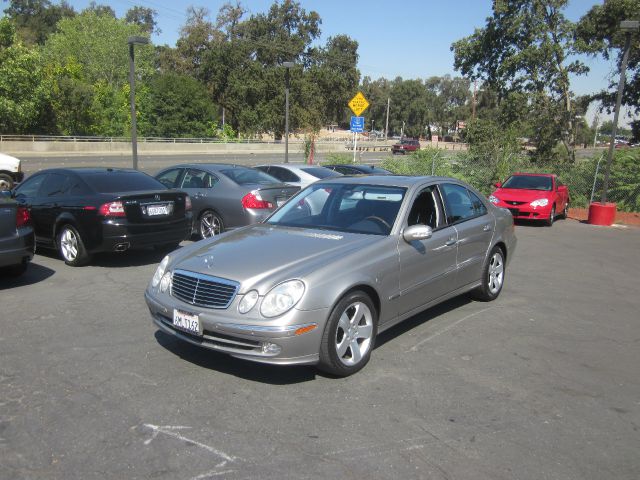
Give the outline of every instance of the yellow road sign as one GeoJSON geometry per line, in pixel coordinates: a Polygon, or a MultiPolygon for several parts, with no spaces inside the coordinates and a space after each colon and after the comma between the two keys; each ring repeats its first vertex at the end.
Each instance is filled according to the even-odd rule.
{"type": "Polygon", "coordinates": [[[359,92],[349,101],[348,105],[353,112],[356,116],[360,116],[362,112],[368,109],[369,103],[361,92],[359,92]]]}

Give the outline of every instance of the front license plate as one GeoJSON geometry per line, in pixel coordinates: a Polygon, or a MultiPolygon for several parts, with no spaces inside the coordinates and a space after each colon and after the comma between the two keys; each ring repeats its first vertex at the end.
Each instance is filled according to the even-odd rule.
{"type": "Polygon", "coordinates": [[[199,315],[177,310],[174,310],[173,317],[173,326],[178,329],[194,335],[202,336],[202,327],[198,316],[199,315]]]}
{"type": "Polygon", "coordinates": [[[167,205],[151,205],[147,207],[147,213],[149,216],[164,215],[168,215],[169,213],[169,209],[167,205]]]}

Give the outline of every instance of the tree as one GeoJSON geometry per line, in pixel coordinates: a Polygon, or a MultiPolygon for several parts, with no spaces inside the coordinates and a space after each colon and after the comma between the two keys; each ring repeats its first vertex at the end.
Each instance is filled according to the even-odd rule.
{"type": "Polygon", "coordinates": [[[30,49],[22,45],[17,39],[15,29],[11,21],[7,18],[0,18],[0,132],[17,134],[26,133],[35,133],[41,131],[40,121],[48,100],[48,89],[44,79],[41,57],[37,49],[30,49]]]}
{"type": "Polygon", "coordinates": [[[83,13],[92,13],[98,16],[108,16],[116,19],[116,14],[112,7],[106,5],[98,4],[92,0],[87,8],[83,9],[83,13]]]}
{"type": "MultiPolygon", "coordinates": [[[[640,20],[640,3],[636,0],[607,0],[601,5],[595,5],[580,20],[577,26],[576,34],[578,39],[577,47],[579,51],[593,55],[601,55],[606,61],[615,56],[619,72],[622,59],[626,33],[620,31],[619,25],[622,20],[640,20]]],[[[634,109],[636,113],[640,113],[640,32],[633,33],[627,72],[627,80],[623,96],[622,103],[634,109]]],[[[600,100],[607,110],[612,111],[615,104],[618,80],[613,78],[607,91],[600,91],[593,96],[593,100],[600,100]]]]}
{"type": "Polygon", "coordinates": [[[156,11],[150,8],[139,6],[134,6],[127,11],[125,17],[125,21],[130,24],[137,24],[147,35],[158,34],[162,31],[158,28],[156,19],[157,13],[156,11]]]}
{"type": "Polygon", "coordinates": [[[559,139],[563,142],[568,152],[571,150],[574,112],[569,79],[570,74],[580,75],[586,73],[587,69],[581,61],[571,59],[575,52],[574,37],[575,25],[564,17],[562,11],[566,6],[568,0],[496,0],[493,5],[493,15],[487,19],[485,27],[477,30],[470,36],[454,42],[451,48],[454,52],[454,67],[472,80],[482,79],[489,88],[497,93],[499,103],[514,92],[527,94],[530,110],[536,110],[533,116],[538,123],[533,126],[539,155],[547,157],[553,155],[553,149],[559,139]]]}
{"type": "Polygon", "coordinates": [[[9,7],[4,10],[7,17],[14,21],[16,27],[17,35],[26,45],[43,44],[51,33],[55,32],[58,21],[64,18],[74,17],[75,13],[74,9],[65,0],[61,1],[59,5],[52,5],[50,1],[46,0],[11,0],[9,7]]]}

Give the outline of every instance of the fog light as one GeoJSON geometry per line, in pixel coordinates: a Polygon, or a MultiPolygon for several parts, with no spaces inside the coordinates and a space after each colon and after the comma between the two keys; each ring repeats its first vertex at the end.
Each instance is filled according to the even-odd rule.
{"type": "Polygon", "coordinates": [[[262,353],[266,354],[275,355],[280,353],[282,348],[278,345],[273,343],[267,342],[263,342],[262,345],[262,353]]]}
{"type": "Polygon", "coordinates": [[[171,284],[171,274],[172,273],[168,272],[163,275],[163,276],[160,282],[160,291],[163,293],[167,291],[171,284]]]}

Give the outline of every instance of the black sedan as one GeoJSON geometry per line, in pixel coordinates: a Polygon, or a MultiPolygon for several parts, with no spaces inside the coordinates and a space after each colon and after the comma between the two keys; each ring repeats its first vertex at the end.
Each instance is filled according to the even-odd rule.
{"type": "Polygon", "coordinates": [[[259,170],[238,165],[217,163],[175,165],[159,172],[155,177],[168,188],[178,188],[188,193],[193,202],[194,220],[194,233],[203,238],[211,237],[224,231],[248,225],[262,221],[293,195],[299,191],[300,187],[288,185],[273,177],[259,170]]]}
{"type": "Polygon", "coordinates": [[[5,274],[12,276],[23,274],[34,255],[35,248],[34,234],[29,211],[26,207],[19,205],[16,201],[6,197],[4,194],[9,192],[4,192],[0,198],[0,275],[5,274]]]}
{"type": "Polygon", "coordinates": [[[323,164],[322,166],[338,172],[344,175],[389,175],[393,173],[383,168],[372,165],[360,164],[333,164],[325,165],[323,164]]]}
{"type": "Polygon", "coordinates": [[[78,266],[88,263],[95,252],[124,251],[131,248],[150,247],[173,249],[190,234],[192,219],[190,198],[183,192],[169,190],[151,176],[134,170],[105,168],[71,168],[44,170],[30,177],[11,193],[18,202],[29,208],[34,226],[36,242],[42,246],[57,249],[67,265],[78,266]]]}

